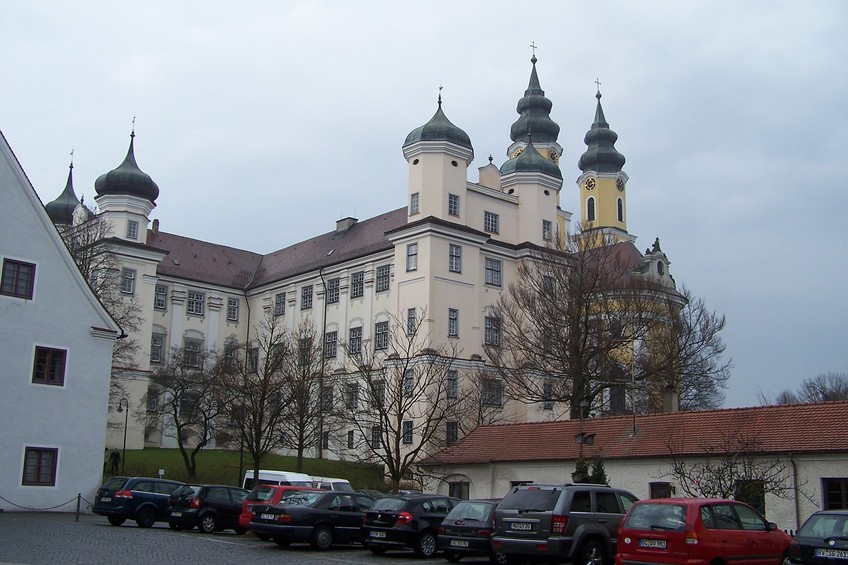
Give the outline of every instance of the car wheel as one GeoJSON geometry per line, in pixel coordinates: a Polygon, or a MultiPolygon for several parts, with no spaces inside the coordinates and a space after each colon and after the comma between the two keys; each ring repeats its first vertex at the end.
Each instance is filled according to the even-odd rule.
{"type": "Polygon", "coordinates": [[[381,546],[375,546],[371,545],[367,547],[371,552],[372,554],[377,555],[384,555],[386,552],[386,548],[381,546]]]}
{"type": "Polygon", "coordinates": [[[210,513],[205,513],[200,519],[198,526],[199,530],[203,533],[210,533],[214,532],[218,528],[217,519],[214,514],[210,513]]]}
{"type": "Polygon", "coordinates": [[[169,528],[176,531],[180,531],[184,529],[184,528],[181,524],[171,521],[169,521],[168,526],[169,524],[169,528]]]}
{"type": "Polygon", "coordinates": [[[784,554],[782,557],[781,561],[781,565],[791,565],[791,563],[792,563],[788,554],[784,554]]]}
{"type": "Polygon", "coordinates": [[[580,551],[578,565],[605,565],[605,551],[603,547],[598,541],[590,540],[583,545],[580,551]]]}
{"type": "Polygon", "coordinates": [[[108,516],[107,518],[109,523],[114,526],[121,526],[126,520],[126,518],[117,516],[108,516]]]}
{"type": "Polygon", "coordinates": [[[320,550],[327,550],[332,546],[333,540],[333,533],[331,529],[325,526],[320,526],[316,528],[311,537],[310,544],[313,548],[320,550]]]}
{"type": "Polygon", "coordinates": [[[458,553],[451,552],[447,552],[445,555],[445,559],[450,562],[453,563],[458,563],[461,559],[462,556],[458,553]]]}
{"type": "Polygon", "coordinates": [[[274,537],[273,539],[276,544],[281,547],[288,547],[290,544],[290,540],[280,537],[274,537]]]}
{"type": "Polygon", "coordinates": [[[414,551],[420,557],[429,558],[436,554],[437,544],[435,536],[429,532],[425,532],[420,535],[417,541],[414,551]]]}
{"type": "Polygon", "coordinates": [[[489,560],[492,565],[508,565],[508,560],[506,554],[499,552],[495,552],[490,555],[489,560]]]}
{"type": "Polygon", "coordinates": [[[144,528],[149,528],[153,526],[156,520],[156,513],[154,509],[150,508],[144,508],[140,510],[136,516],[136,522],[139,527],[144,528]]]}
{"type": "Polygon", "coordinates": [[[235,534],[241,536],[246,534],[247,530],[246,528],[239,527],[235,527],[234,530],[235,534]]]}

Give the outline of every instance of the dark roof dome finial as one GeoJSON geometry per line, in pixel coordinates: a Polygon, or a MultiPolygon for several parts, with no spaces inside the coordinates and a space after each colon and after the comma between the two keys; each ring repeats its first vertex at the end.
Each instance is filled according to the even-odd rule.
{"type": "Polygon", "coordinates": [[[404,142],[403,147],[422,141],[445,141],[450,142],[473,151],[470,138],[465,131],[455,125],[447,118],[442,109],[442,104],[441,91],[444,86],[439,86],[438,104],[436,112],[432,118],[425,124],[411,131],[404,142]]]}
{"type": "Polygon", "coordinates": [[[98,195],[117,194],[134,196],[146,199],[154,203],[159,194],[159,188],[149,175],[140,170],[136,162],[134,154],[135,116],[133,118],[130,145],[124,161],[116,168],[98,177],[95,183],[95,190],[98,195]]]}
{"type": "Polygon", "coordinates": [[[559,125],[550,118],[552,103],[545,95],[544,90],[541,88],[536,68],[537,59],[535,55],[536,45],[531,43],[533,54],[530,61],[532,66],[529,84],[522,98],[518,101],[516,109],[520,116],[517,121],[511,125],[510,136],[513,142],[523,141],[528,143],[528,134],[531,127],[535,134],[536,142],[543,144],[556,142],[560,129],[559,125]]]}
{"type": "Polygon", "coordinates": [[[76,208],[81,202],[76,196],[74,191],[72,171],[74,166],[73,161],[74,150],[72,149],[70,156],[69,172],[65,188],[59,197],[44,206],[51,220],[54,224],[65,225],[73,225],[73,215],[76,208]]]}
{"type": "Polygon", "coordinates": [[[587,150],[581,156],[578,162],[578,166],[581,171],[611,172],[616,173],[621,171],[626,160],[624,156],[616,150],[614,145],[618,138],[617,133],[610,129],[606,121],[601,104],[600,82],[597,78],[595,82],[597,87],[596,96],[597,102],[594,122],[584,138],[584,142],[587,146],[587,150]]]}

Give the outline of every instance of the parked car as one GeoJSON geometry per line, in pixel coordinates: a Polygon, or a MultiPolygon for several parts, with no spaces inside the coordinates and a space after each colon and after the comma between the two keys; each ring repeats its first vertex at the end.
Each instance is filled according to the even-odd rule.
{"type": "Polygon", "coordinates": [[[494,531],[494,513],[500,499],[489,499],[485,500],[465,500],[458,503],[448,514],[444,519],[438,531],[438,546],[443,549],[446,559],[453,563],[459,562],[463,556],[488,556],[491,563],[497,565],[506,563],[506,556],[502,553],[494,551],[491,538],[494,531]]]}
{"type": "Polygon", "coordinates": [[[541,560],[552,563],[569,561],[584,564],[599,564],[610,561],[615,554],[617,529],[625,514],[637,499],[631,492],[604,485],[584,484],[548,485],[524,484],[512,488],[496,509],[495,532],[492,539],[494,550],[505,554],[508,561],[541,560]]]}
{"type": "Polygon", "coordinates": [[[307,474],[295,472],[272,470],[259,470],[259,481],[254,480],[254,470],[246,470],[243,479],[242,487],[249,490],[260,484],[267,484],[297,486],[312,487],[312,477],[307,474]]]}
{"type": "Polygon", "coordinates": [[[787,563],[791,537],[761,516],[755,509],[741,502],[722,499],[690,498],[668,498],[638,501],[633,505],[621,525],[618,535],[618,552],[615,557],[615,565],[662,564],[674,564],[707,565],[716,563],[753,564],[762,565],[787,563]]]}
{"type": "Polygon", "coordinates": [[[211,533],[218,530],[233,529],[237,534],[242,535],[247,531],[239,525],[239,517],[241,513],[242,504],[249,491],[238,487],[222,485],[185,485],[174,491],[170,496],[168,502],[169,513],[168,522],[171,528],[177,530],[197,528],[203,533],[211,533]]]}
{"type": "MultiPolygon", "coordinates": [[[[251,490],[242,503],[241,512],[239,518],[239,526],[247,530],[250,523],[255,516],[253,509],[256,504],[262,504],[267,505],[278,504],[284,496],[300,491],[319,491],[311,487],[280,485],[258,485],[251,490]]],[[[270,537],[260,534],[256,535],[262,539],[270,539],[270,537]]]]}
{"type": "Polygon", "coordinates": [[[335,544],[358,543],[362,541],[361,525],[364,514],[374,503],[374,498],[365,494],[336,491],[317,490],[294,492],[282,498],[279,504],[254,504],[255,516],[247,528],[261,535],[272,538],[279,546],[287,546],[292,543],[308,543],[315,549],[326,550],[335,544]]]}
{"type": "Polygon", "coordinates": [[[181,482],[156,478],[115,476],[103,483],[97,491],[92,509],[95,514],[106,516],[111,525],[120,526],[128,519],[134,519],[139,527],[147,528],[152,526],[157,520],[166,520],[169,514],[167,504],[170,494],[185,484],[181,482]]]}
{"type": "Polygon", "coordinates": [[[355,490],[348,480],[339,478],[321,477],[316,477],[312,476],[312,487],[324,490],[331,490],[349,492],[354,492],[355,490]]]}
{"type": "Polygon", "coordinates": [[[836,510],[817,511],[810,516],[798,530],[789,547],[790,562],[794,564],[817,565],[823,565],[848,561],[848,509],[836,510]]]}
{"type": "Polygon", "coordinates": [[[449,496],[416,494],[386,496],[378,499],[365,515],[362,528],[363,532],[363,544],[374,554],[383,554],[390,548],[410,548],[420,557],[430,558],[438,551],[437,530],[447,515],[460,500],[449,496]]]}

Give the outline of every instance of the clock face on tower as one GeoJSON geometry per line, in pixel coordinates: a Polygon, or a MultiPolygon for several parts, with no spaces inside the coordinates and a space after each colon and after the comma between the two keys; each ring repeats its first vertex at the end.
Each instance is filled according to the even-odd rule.
{"type": "Polygon", "coordinates": [[[556,150],[552,148],[548,150],[548,153],[549,159],[556,164],[558,164],[559,156],[556,150]]]}
{"type": "Polygon", "coordinates": [[[522,154],[524,152],[524,148],[523,147],[519,147],[514,152],[513,151],[512,158],[515,158],[522,154]]]}
{"type": "Polygon", "coordinates": [[[616,182],[616,185],[619,191],[623,191],[625,187],[625,183],[624,183],[623,179],[619,178],[616,182]]]}
{"type": "Polygon", "coordinates": [[[586,180],[585,185],[586,189],[590,191],[594,189],[596,185],[596,181],[594,177],[590,177],[586,180]]]}

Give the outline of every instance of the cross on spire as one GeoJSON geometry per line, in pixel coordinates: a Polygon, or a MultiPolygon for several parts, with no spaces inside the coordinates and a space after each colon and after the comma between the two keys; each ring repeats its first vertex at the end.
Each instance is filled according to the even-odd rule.
{"type": "Polygon", "coordinates": [[[599,93],[599,88],[601,83],[597,77],[595,82],[596,85],[598,93],[599,93]]]}
{"type": "Polygon", "coordinates": [[[535,50],[537,49],[537,45],[536,47],[535,42],[530,42],[532,43],[530,45],[532,50],[532,54],[535,58],[535,50]]]}
{"type": "Polygon", "coordinates": [[[441,96],[441,92],[443,88],[443,84],[438,87],[438,103],[440,107],[442,102],[441,96]]]}

